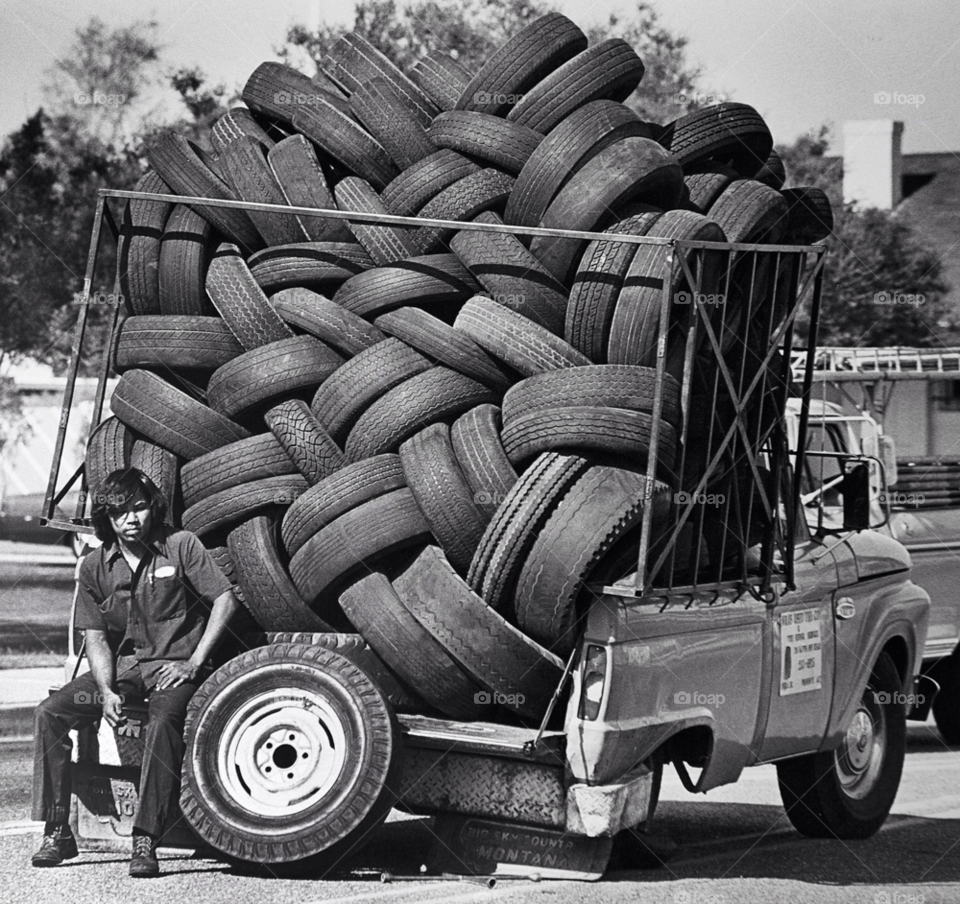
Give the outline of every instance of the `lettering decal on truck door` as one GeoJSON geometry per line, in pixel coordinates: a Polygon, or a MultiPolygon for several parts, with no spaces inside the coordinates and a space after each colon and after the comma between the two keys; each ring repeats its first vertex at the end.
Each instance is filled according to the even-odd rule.
{"type": "Polygon", "coordinates": [[[781,647],[780,697],[820,689],[822,685],[822,649],[821,616],[819,607],[783,613],[779,616],[781,647]]]}

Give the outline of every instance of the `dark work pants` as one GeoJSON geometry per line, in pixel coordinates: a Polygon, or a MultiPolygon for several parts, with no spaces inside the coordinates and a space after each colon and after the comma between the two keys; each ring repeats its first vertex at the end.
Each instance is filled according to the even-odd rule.
{"type": "MultiPolygon", "coordinates": [[[[117,690],[126,703],[148,701],[148,715],[137,811],[134,822],[135,829],[158,835],[178,818],[180,774],[184,750],[183,731],[187,704],[198,686],[191,682],[171,689],[147,691],[138,664],[117,675],[117,690]]],[[[68,732],[92,725],[102,716],[102,701],[94,677],[88,672],[69,683],[43,701],[36,709],[33,799],[33,820],[65,824],[68,820],[72,785],[71,762],[72,743],[68,732]]]]}

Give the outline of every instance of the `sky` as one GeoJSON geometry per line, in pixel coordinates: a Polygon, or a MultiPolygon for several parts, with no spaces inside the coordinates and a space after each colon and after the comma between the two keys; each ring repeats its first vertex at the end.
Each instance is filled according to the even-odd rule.
{"type": "MultiPolygon", "coordinates": [[[[953,0],[690,0],[652,0],[665,27],[688,38],[688,62],[701,68],[701,89],[755,106],[765,117],[778,143],[788,143],[804,132],[830,123],[836,137],[833,150],[842,153],[842,125],[847,120],[896,119],[904,121],[904,152],[960,151],[960,118],[956,96],[960,85],[960,3],[953,0]]],[[[5,42],[0,64],[0,136],[14,130],[43,103],[44,71],[69,48],[74,31],[95,15],[116,28],[142,18],[159,22],[164,59],[171,67],[199,65],[212,81],[240,86],[260,61],[275,58],[289,24],[318,21],[349,24],[353,17],[353,0],[122,0],[0,0],[0,30],[5,42]]],[[[635,5],[625,0],[553,0],[558,7],[584,29],[614,12],[628,17],[635,5]]]]}

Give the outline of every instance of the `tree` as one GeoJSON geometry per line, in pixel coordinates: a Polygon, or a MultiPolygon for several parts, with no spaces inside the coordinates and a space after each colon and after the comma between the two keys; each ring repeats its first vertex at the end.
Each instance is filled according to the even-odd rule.
{"type": "MultiPolygon", "coordinates": [[[[61,360],[69,348],[72,325],[76,318],[86,266],[87,250],[99,186],[130,187],[140,171],[136,159],[107,154],[100,142],[77,131],[70,120],[50,117],[41,109],[5,141],[0,153],[0,290],[3,298],[4,316],[0,321],[0,361],[31,356],[43,361],[61,360]]],[[[93,297],[112,293],[115,257],[106,246],[92,288],[93,297]]],[[[92,305],[92,324],[105,323],[110,313],[101,305],[92,305]]]]}
{"type": "Polygon", "coordinates": [[[198,67],[177,69],[169,75],[170,84],[179,97],[189,116],[178,124],[178,130],[197,141],[205,141],[211,127],[215,121],[227,111],[228,89],[222,83],[212,87],[208,86],[206,76],[198,67]]]}
{"type": "MultiPolygon", "coordinates": [[[[77,30],[74,44],[52,67],[49,78],[54,85],[51,108],[39,110],[0,144],[0,291],[5,315],[0,322],[0,364],[30,355],[62,371],[66,366],[80,303],[88,304],[90,336],[85,363],[92,368],[98,359],[114,312],[108,302],[115,291],[116,251],[109,238],[103,242],[89,298],[81,296],[98,189],[132,189],[145,170],[143,142],[157,124],[137,101],[148,94],[162,71],[161,48],[155,39],[155,24],[141,22],[112,32],[96,19],[77,30]],[[126,96],[123,103],[76,104],[73,91],[126,96]]],[[[170,73],[167,95],[183,104],[178,130],[195,136],[224,111],[225,87],[209,87],[199,69],[185,69],[170,73]]],[[[110,202],[116,216],[121,204],[110,202]]]]}
{"type": "Polygon", "coordinates": [[[942,276],[942,266],[938,256],[916,240],[910,227],[888,212],[875,209],[855,210],[841,207],[831,239],[823,295],[819,343],[834,345],[888,346],[895,345],[928,347],[956,343],[957,315],[943,299],[949,288],[942,276]]]}
{"type": "Polygon", "coordinates": [[[802,135],[791,145],[779,145],[776,149],[783,161],[787,174],[786,188],[804,186],[821,188],[827,193],[835,212],[843,207],[842,186],[842,158],[828,155],[832,135],[828,126],[823,125],[818,129],[812,130],[802,135]]]}
{"type": "Polygon", "coordinates": [[[777,147],[788,172],[787,187],[814,186],[824,189],[831,201],[835,220],[834,230],[827,243],[829,249],[824,280],[818,343],[823,345],[902,346],[936,346],[958,342],[958,317],[944,298],[949,289],[943,277],[940,258],[916,239],[911,227],[889,211],[857,208],[842,202],[842,158],[829,156],[830,130],[825,126],[799,137],[793,145],[777,147]]]}
{"type": "Polygon", "coordinates": [[[395,0],[357,0],[352,28],[324,25],[315,33],[298,24],[289,29],[285,45],[277,51],[286,62],[291,63],[298,49],[307,53],[318,67],[339,37],[351,31],[367,39],[403,70],[409,70],[422,56],[435,51],[446,51],[471,70],[478,68],[489,53],[526,24],[549,11],[552,6],[533,0],[466,0],[462,3],[417,2],[398,10],[395,0]]]}
{"type": "MultiPolygon", "coordinates": [[[[538,0],[466,0],[462,3],[416,2],[399,9],[395,0],[358,0],[352,29],[324,25],[316,33],[298,25],[289,29],[285,46],[277,51],[289,65],[304,51],[319,68],[339,36],[351,30],[370,42],[406,72],[425,54],[440,50],[450,54],[472,72],[476,71],[492,52],[529,22],[556,8],[551,3],[538,0]]],[[[608,20],[587,30],[591,43],[613,37],[623,38],[635,48],[647,68],[641,86],[628,101],[643,119],[666,123],[701,105],[695,90],[700,71],[690,68],[685,59],[686,38],[675,36],[662,26],[650,3],[639,1],[632,16],[611,15],[608,20]]]]}
{"type": "Polygon", "coordinates": [[[65,115],[75,120],[86,135],[99,139],[104,146],[116,145],[123,140],[129,141],[156,109],[149,107],[151,90],[162,85],[160,58],[162,48],[157,39],[157,22],[136,22],[127,27],[112,30],[100,19],[95,17],[76,31],[75,40],[68,53],[56,60],[48,75],[46,89],[49,109],[55,115],[65,115]]]}
{"type": "Polygon", "coordinates": [[[711,102],[715,97],[698,93],[697,83],[701,76],[700,69],[689,67],[686,58],[687,38],[673,34],[660,24],[659,16],[650,3],[639,1],[632,17],[626,18],[612,13],[606,22],[590,29],[587,33],[591,43],[614,37],[623,39],[632,46],[644,63],[645,71],[642,82],[627,102],[645,121],[666,124],[711,102]]]}

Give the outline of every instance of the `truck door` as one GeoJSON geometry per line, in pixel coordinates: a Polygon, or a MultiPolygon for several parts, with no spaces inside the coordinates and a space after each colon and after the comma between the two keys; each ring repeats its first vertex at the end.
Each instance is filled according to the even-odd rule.
{"type": "Polygon", "coordinates": [[[826,732],[831,709],[835,662],[835,634],[833,620],[833,595],[838,583],[838,577],[835,556],[820,542],[808,538],[795,549],[795,578],[797,589],[780,594],[769,609],[771,650],[768,716],[758,754],[758,760],[767,761],[819,749],[826,732]]]}

